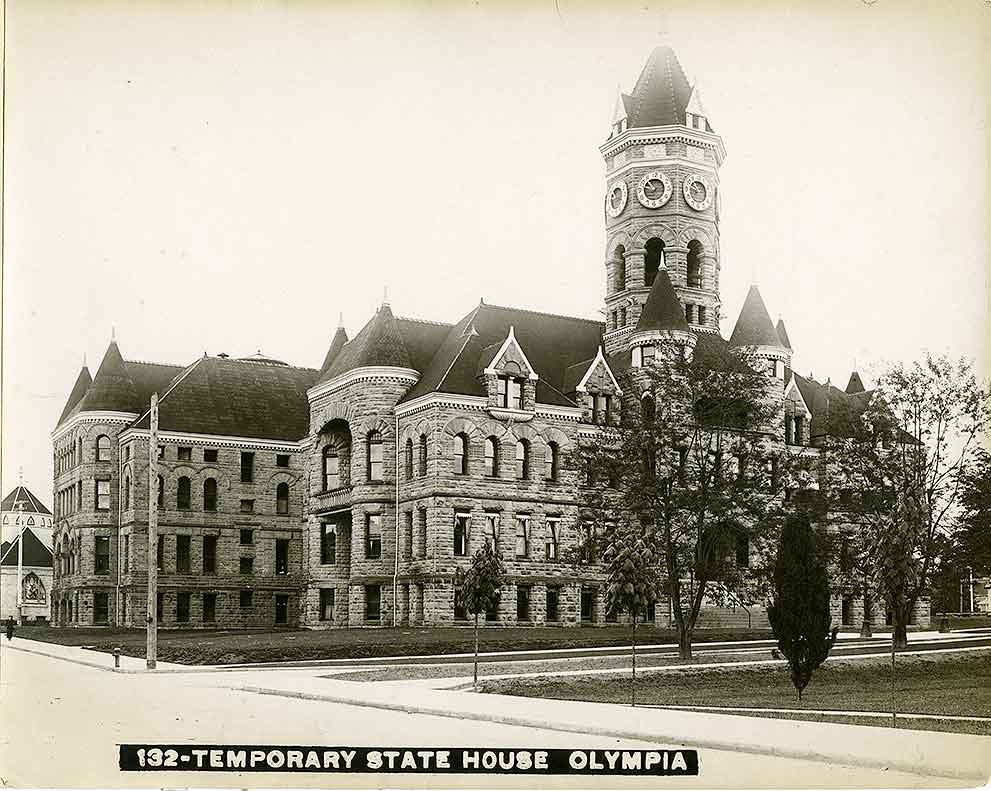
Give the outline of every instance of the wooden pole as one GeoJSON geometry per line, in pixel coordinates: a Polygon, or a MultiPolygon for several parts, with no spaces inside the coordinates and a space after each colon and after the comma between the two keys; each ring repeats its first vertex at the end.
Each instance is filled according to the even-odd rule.
{"type": "Polygon", "coordinates": [[[148,670],[155,670],[157,657],[157,591],[158,505],[158,393],[153,393],[151,397],[150,418],[150,432],[148,450],[149,457],[148,474],[148,533],[147,556],[147,601],[146,664],[148,670]]]}

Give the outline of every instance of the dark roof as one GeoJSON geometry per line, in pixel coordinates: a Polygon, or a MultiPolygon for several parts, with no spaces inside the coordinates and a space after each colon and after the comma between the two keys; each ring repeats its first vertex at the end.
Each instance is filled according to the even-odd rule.
{"type": "Polygon", "coordinates": [[[661,269],[656,276],[647,300],[642,311],[635,331],[660,330],[678,330],[689,333],[690,328],[685,315],[685,310],[674,289],[666,269],[661,269]]]}
{"type": "Polygon", "coordinates": [[[9,512],[16,511],[18,503],[23,503],[24,507],[24,513],[37,513],[47,515],[51,515],[51,511],[31,492],[24,485],[17,485],[0,503],[0,511],[9,512]]]}
{"type": "MultiPolygon", "coordinates": [[[[159,426],[161,430],[276,440],[296,441],[307,435],[309,430],[309,410],[307,391],[317,380],[317,370],[264,362],[204,356],[191,365],[159,399],[159,426]]],[[[131,426],[149,428],[149,415],[145,412],[131,426]]]]}
{"type": "Polygon", "coordinates": [[[156,392],[162,393],[178,374],[183,370],[182,366],[123,360],[116,342],[111,341],[100,367],[85,394],[70,410],[64,411],[59,421],[59,426],[72,416],[81,412],[101,410],[141,413],[148,409],[151,395],[156,392]]]}
{"type": "Polygon", "coordinates": [[[792,350],[790,342],[783,319],[779,319],[776,326],[776,332],[784,348],[792,350]]]}
{"type": "MultiPolygon", "coordinates": [[[[35,534],[29,527],[24,527],[20,534],[24,541],[23,555],[21,559],[24,566],[47,567],[53,566],[52,557],[52,552],[35,534]]],[[[4,542],[0,547],[0,566],[18,566],[18,549],[19,537],[10,542],[4,542]]]]}
{"type": "Polygon", "coordinates": [[[871,400],[874,391],[862,391],[855,393],[847,393],[829,383],[823,384],[794,372],[795,380],[803,399],[811,412],[809,435],[813,439],[827,435],[845,437],[855,436],[861,428],[860,419],[871,400]]]}
{"type": "Polygon", "coordinates": [[[347,343],[348,339],[347,334],[343,326],[339,326],[336,331],[324,359],[320,369],[321,374],[325,373],[336,358],[342,347],[347,343]]]}
{"type": "Polygon", "coordinates": [[[512,327],[517,341],[539,377],[536,388],[536,400],[541,403],[568,406],[575,404],[565,396],[569,367],[594,357],[604,331],[603,322],[480,303],[472,312],[450,327],[419,380],[402,400],[407,401],[432,392],[440,392],[484,396],[485,390],[478,374],[499,348],[512,327]]]}
{"type": "MultiPolygon", "coordinates": [[[[673,49],[667,46],[659,46],[652,51],[629,97],[624,96],[624,103],[628,117],[627,128],[672,125],[685,125],[686,111],[691,95],[691,87],[673,49]]],[[[707,131],[712,131],[707,122],[707,131]]]]}
{"type": "Polygon", "coordinates": [[[56,425],[61,424],[72,410],[81,400],[92,382],[92,378],[87,366],[84,364],[79,373],[61,414],[56,425]]]}
{"type": "Polygon", "coordinates": [[[844,391],[848,394],[853,394],[863,392],[865,391],[865,387],[861,378],[857,371],[853,371],[850,376],[848,383],[844,391]]]}
{"type": "Polygon", "coordinates": [[[732,346],[770,346],[781,347],[783,344],[776,331],[757,286],[752,284],[748,293],[729,341],[732,346]]]}

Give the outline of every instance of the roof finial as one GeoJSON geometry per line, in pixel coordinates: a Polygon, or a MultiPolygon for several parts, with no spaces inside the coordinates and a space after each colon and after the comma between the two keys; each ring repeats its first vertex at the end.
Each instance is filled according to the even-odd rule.
{"type": "Polygon", "coordinates": [[[382,306],[384,307],[389,305],[389,289],[387,284],[384,288],[383,299],[382,306]]]}
{"type": "Polygon", "coordinates": [[[112,325],[111,332],[111,341],[114,342],[116,341],[115,325],[112,325]]]}
{"type": "Polygon", "coordinates": [[[343,311],[339,311],[339,316],[338,329],[342,329],[344,328],[343,317],[343,311]]]}
{"type": "Polygon", "coordinates": [[[87,366],[87,356],[85,352],[83,353],[82,364],[85,369],[87,366]]]}
{"type": "Polygon", "coordinates": [[[854,356],[853,361],[853,372],[857,372],[858,368],[857,367],[857,360],[856,356],[854,356]]]}
{"type": "Polygon", "coordinates": [[[23,466],[20,466],[18,470],[18,474],[19,486],[23,486],[23,466]]]}

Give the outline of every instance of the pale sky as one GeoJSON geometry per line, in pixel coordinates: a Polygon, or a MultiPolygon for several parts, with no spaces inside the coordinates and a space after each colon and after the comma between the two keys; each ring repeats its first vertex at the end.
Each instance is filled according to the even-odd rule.
{"type": "Polygon", "coordinates": [[[991,90],[991,3],[986,0],[678,3],[446,2],[366,5],[323,2],[111,2],[7,0],[2,489],[6,495],[23,466],[26,484],[51,505],[50,435],[85,355],[94,376],[114,328],[124,357],[186,365],[204,352],[248,355],[259,349],[296,365],[319,366],[341,314],[352,338],[381,301],[386,285],[396,314],[455,322],[483,298],[488,302],[600,319],[604,287],[603,164],[597,149],[607,135],[617,85],[628,92],[661,32],[700,87],[710,120],[728,150],[721,172],[722,330],[728,337],[749,285],[756,278],[772,316],[786,320],[798,371],[844,386],[855,359],[868,383],[880,360],[911,360],[927,349],[981,357],[981,373],[989,374],[989,98],[991,90]]]}

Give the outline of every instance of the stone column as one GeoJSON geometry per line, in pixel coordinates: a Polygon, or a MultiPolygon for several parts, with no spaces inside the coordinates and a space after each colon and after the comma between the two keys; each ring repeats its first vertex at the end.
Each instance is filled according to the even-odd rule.
{"type": "Polygon", "coordinates": [[[628,288],[639,288],[644,287],[644,267],[645,249],[641,247],[631,249],[626,252],[624,256],[626,267],[626,279],[628,288]]]}
{"type": "Polygon", "coordinates": [[[670,246],[664,248],[664,263],[669,273],[669,277],[674,285],[687,285],[687,259],[688,247],[670,246]]]}

